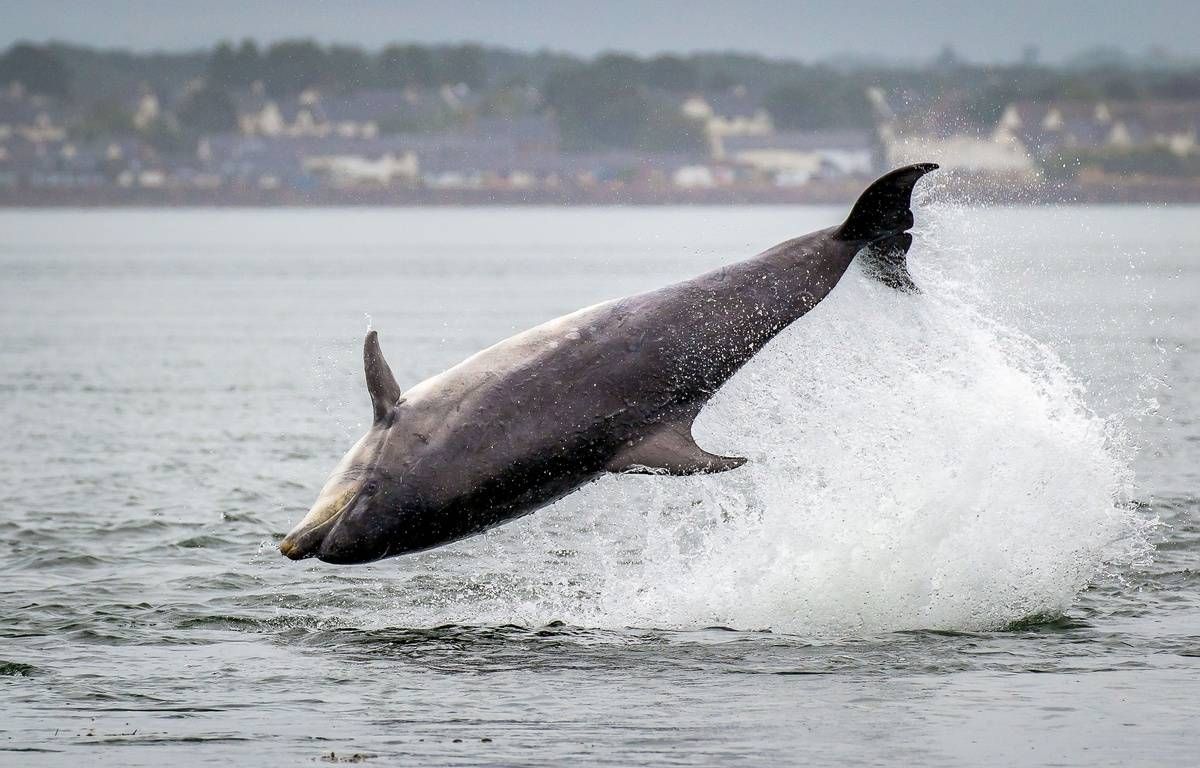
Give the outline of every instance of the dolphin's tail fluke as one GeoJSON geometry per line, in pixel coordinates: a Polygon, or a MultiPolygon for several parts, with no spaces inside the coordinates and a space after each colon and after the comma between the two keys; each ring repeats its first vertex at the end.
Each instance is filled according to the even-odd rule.
{"type": "Polygon", "coordinates": [[[912,191],[917,181],[927,173],[939,167],[933,163],[922,163],[899,168],[884,175],[868,187],[858,199],[847,219],[838,230],[835,236],[839,240],[861,242],[864,249],[862,256],[868,272],[889,286],[903,291],[914,292],[918,290],[907,269],[906,255],[913,238],[907,231],[915,222],[910,207],[912,191]]]}

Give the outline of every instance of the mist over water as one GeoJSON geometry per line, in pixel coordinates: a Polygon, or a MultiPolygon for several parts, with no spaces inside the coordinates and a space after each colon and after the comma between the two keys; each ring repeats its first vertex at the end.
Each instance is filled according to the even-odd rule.
{"type": "Polygon", "coordinates": [[[369,418],[359,347],[369,321],[405,387],[512,333],[589,303],[678,280],[841,218],[842,209],[704,209],[68,212],[0,215],[0,428],[0,541],[8,568],[0,595],[0,755],[26,749],[52,765],[94,758],[123,765],[229,763],[269,753],[287,764],[358,752],[389,760],[466,764],[540,762],[761,764],[764,760],[875,764],[901,758],[932,765],[1011,764],[1013,743],[1028,743],[1029,762],[1072,764],[1192,756],[1199,631],[1199,323],[1194,209],[973,209],[926,203],[909,260],[921,295],[898,295],[853,268],[829,298],[755,357],[703,410],[694,431],[703,448],[751,460],[733,473],[694,477],[607,476],[548,509],[444,549],[352,569],[283,559],[275,547],[369,418]]]}

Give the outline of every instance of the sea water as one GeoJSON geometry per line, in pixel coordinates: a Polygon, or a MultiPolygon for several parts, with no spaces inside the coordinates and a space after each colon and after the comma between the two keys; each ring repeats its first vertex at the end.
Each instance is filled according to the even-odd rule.
{"type": "Polygon", "coordinates": [[[1194,208],[968,208],[922,200],[910,263],[920,295],[896,294],[853,268],[829,298],[755,357],[703,410],[694,432],[705,449],[751,459],[734,473],[686,478],[609,476],[525,519],[440,550],[356,568],[286,561],[275,548],[371,416],[359,361],[363,333],[374,326],[401,385],[411,384],[510,334],[583,305],[682,279],[840,219],[840,208],[791,208],[11,211],[0,214],[0,536],[5,566],[0,591],[0,762],[144,764],[281,763],[362,759],[386,764],[659,763],[1181,764],[1195,758],[1200,675],[1199,517],[1200,236],[1194,208]]]}

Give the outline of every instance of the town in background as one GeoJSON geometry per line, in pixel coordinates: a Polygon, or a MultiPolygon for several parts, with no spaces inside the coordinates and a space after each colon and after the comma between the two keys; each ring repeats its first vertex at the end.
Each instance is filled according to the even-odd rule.
{"type": "Polygon", "coordinates": [[[527,53],[472,45],[430,46],[399,44],[372,51],[295,39],[261,47],[250,39],[199,52],[142,54],[58,44],[15,44],[0,56],[0,205],[290,204],[839,202],[852,198],[864,179],[899,164],[935,159],[968,202],[1200,201],[1200,63],[1156,51],[1137,56],[1111,49],[1094,50],[1051,66],[1030,46],[1013,63],[971,64],[949,49],[920,65],[844,59],[805,63],[723,52],[639,57],[610,52],[590,59],[548,52],[527,53]]]}

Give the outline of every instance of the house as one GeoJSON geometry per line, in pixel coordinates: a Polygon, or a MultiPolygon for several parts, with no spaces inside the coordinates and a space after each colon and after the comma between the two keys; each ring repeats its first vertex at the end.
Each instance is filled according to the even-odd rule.
{"type": "Polygon", "coordinates": [[[56,142],[66,140],[66,129],[67,115],[65,107],[59,102],[49,97],[28,94],[18,82],[0,91],[0,141],[16,136],[32,142],[56,142]]]}
{"type": "Polygon", "coordinates": [[[460,130],[442,133],[411,133],[380,135],[348,135],[342,131],[329,131],[318,134],[282,133],[270,136],[252,135],[209,136],[200,142],[196,156],[204,173],[216,173],[241,184],[259,184],[267,176],[285,185],[311,186],[320,182],[338,187],[423,183],[429,187],[466,188],[497,186],[528,188],[557,173],[558,131],[552,119],[545,117],[479,119],[460,130]]]}
{"type": "Polygon", "coordinates": [[[1111,114],[1104,103],[1070,102],[1037,102],[1028,101],[1010,104],[1001,115],[993,135],[1021,145],[1030,157],[1043,158],[1065,149],[1096,149],[1104,146],[1113,128],[1111,114]]]}
{"type": "Polygon", "coordinates": [[[712,168],[705,165],[687,165],[679,168],[672,175],[672,182],[674,186],[687,189],[710,188],[716,187],[718,183],[717,177],[712,168]]]}
{"type": "Polygon", "coordinates": [[[445,86],[434,90],[407,89],[361,89],[348,93],[325,94],[316,89],[308,89],[293,97],[278,99],[270,98],[259,84],[247,92],[236,94],[235,101],[240,133],[251,136],[373,138],[382,134],[412,132],[445,127],[471,113],[478,107],[478,98],[469,88],[445,86]]]}
{"type": "Polygon", "coordinates": [[[1181,157],[1197,152],[1200,133],[1200,101],[1074,102],[1024,102],[1010,104],[999,119],[995,134],[1020,143],[1031,156],[1042,158],[1067,150],[1114,151],[1119,152],[1142,148],[1161,148],[1181,157]]]}
{"type": "Polygon", "coordinates": [[[106,183],[109,176],[102,144],[80,144],[70,141],[32,141],[18,135],[0,144],[0,172],[5,178],[8,186],[26,186],[40,188],[76,189],[100,187],[106,183]]]}
{"type": "Polygon", "coordinates": [[[679,108],[682,115],[703,125],[712,157],[717,160],[724,160],[723,139],[733,136],[767,136],[775,131],[770,115],[757,99],[753,98],[743,85],[721,92],[690,95],[683,100],[679,108]]]}
{"type": "Polygon", "coordinates": [[[878,92],[868,94],[874,106],[878,120],[877,133],[885,165],[892,167],[920,162],[937,162],[944,170],[973,175],[999,175],[1021,179],[1033,178],[1037,172],[1035,160],[1024,143],[1008,134],[981,128],[968,119],[956,103],[938,102],[902,114],[888,107],[878,92]]]}
{"type": "Polygon", "coordinates": [[[1200,152],[1200,101],[1183,100],[1179,101],[1146,101],[1135,103],[1128,102],[1112,104],[1110,109],[1113,119],[1113,127],[1108,136],[1110,146],[1127,148],[1138,147],[1154,147],[1164,149],[1181,158],[1200,152]]]}
{"type": "Polygon", "coordinates": [[[306,189],[315,186],[317,179],[303,167],[304,157],[311,156],[345,154],[343,143],[330,145],[329,141],[310,137],[283,137],[269,138],[231,134],[206,137],[200,143],[197,150],[197,162],[202,173],[218,175],[233,185],[248,187],[271,187],[285,183],[291,188],[306,189]]]}
{"type": "Polygon", "coordinates": [[[138,130],[145,130],[158,121],[162,113],[160,102],[154,91],[144,84],[129,106],[133,124],[138,130]]]}
{"type": "Polygon", "coordinates": [[[419,166],[417,157],[412,151],[397,153],[389,151],[375,157],[359,154],[318,155],[306,156],[302,161],[303,170],[329,180],[330,185],[336,188],[349,188],[365,186],[387,187],[396,182],[412,184],[419,178],[419,166]]]}
{"type": "Polygon", "coordinates": [[[773,178],[777,184],[788,186],[801,185],[814,178],[834,178],[848,176],[869,176],[875,169],[875,143],[871,133],[863,131],[800,132],[796,131],[761,135],[730,136],[722,139],[722,154],[729,162],[750,167],[773,178]]]}
{"type": "Polygon", "coordinates": [[[464,125],[464,131],[501,147],[509,147],[516,154],[520,156],[547,154],[556,154],[560,151],[561,139],[557,121],[549,115],[524,115],[512,117],[477,117],[470,120],[464,125]]]}
{"type": "Polygon", "coordinates": [[[884,132],[882,136],[888,165],[892,167],[930,161],[938,163],[943,169],[971,174],[993,174],[1026,178],[1031,177],[1037,172],[1033,159],[1020,142],[992,135],[954,134],[945,137],[932,134],[919,134],[909,135],[884,132]]]}
{"type": "Polygon", "coordinates": [[[343,94],[322,98],[320,102],[322,117],[329,125],[329,133],[346,138],[372,138],[380,134],[380,119],[394,118],[409,112],[418,101],[412,92],[396,89],[362,89],[349,94],[343,94]]]}
{"type": "Polygon", "coordinates": [[[314,89],[308,89],[293,97],[277,100],[267,96],[259,83],[249,93],[239,94],[235,99],[239,130],[243,134],[249,136],[280,137],[321,137],[331,135],[334,131],[322,105],[320,93],[314,89]]]}

